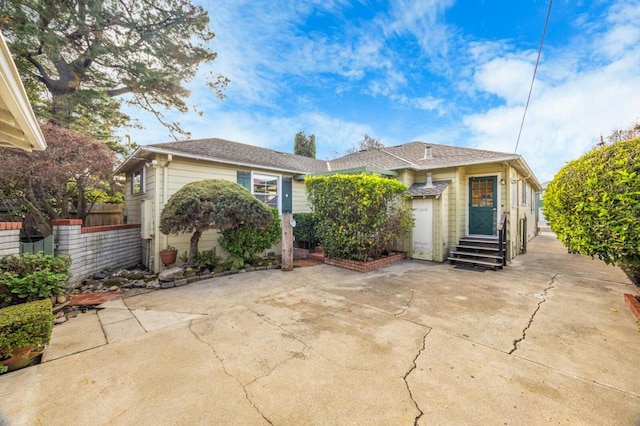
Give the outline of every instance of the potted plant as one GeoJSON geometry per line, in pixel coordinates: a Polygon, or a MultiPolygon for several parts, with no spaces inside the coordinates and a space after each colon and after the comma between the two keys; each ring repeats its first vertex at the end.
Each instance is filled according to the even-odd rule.
{"type": "Polygon", "coordinates": [[[49,342],[53,325],[52,305],[49,299],[35,301],[0,309],[0,368],[0,373],[4,371],[11,371],[28,366],[37,356],[41,354],[45,344],[49,342]]]}
{"type": "Polygon", "coordinates": [[[165,266],[175,263],[177,256],[178,250],[174,247],[170,245],[168,245],[168,246],[160,251],[160,255],[161,261],[165,266]]]}

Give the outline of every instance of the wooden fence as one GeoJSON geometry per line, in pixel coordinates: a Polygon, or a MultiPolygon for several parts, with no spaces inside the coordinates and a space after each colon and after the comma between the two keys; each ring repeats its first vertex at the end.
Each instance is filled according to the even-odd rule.
{"type": "Polygon", "coordinates": [[[90,214],[83,220],[83,227],[89,227],[113,225],[118,225],[123,224],[123,215],[124,205],[118,204],[95,204],[92,209],[90,214]]]}

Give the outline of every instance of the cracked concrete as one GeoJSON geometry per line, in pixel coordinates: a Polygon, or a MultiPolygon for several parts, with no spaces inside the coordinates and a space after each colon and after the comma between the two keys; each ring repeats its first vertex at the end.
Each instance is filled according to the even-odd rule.
{"type": "Polygon", "coordinates": [[[418,415],[416,416],[414,421],[414,425],[417,425],[419,420],[424,414],[418,403],[414,397],[410,386],[406,378],[417,368],[417,361],[422,353],[426,348],[426,340],[428,335],[431,330],[429,329],[425,334],[423,338],[422,345],[412,362],[412,366],[406,373],[403,378],[409,395],[415,406],[418,411],[418,415]]]}
{"type": "MultiPolygon", "coordinates": [[[[365,275],[324,265],[286,272],[272,271],[234,275],[128,298],[125,305],[144,328],[145,320],[168,320],[166,313],[179,312],[173,325],[107,343],[96,314],[84,314],[60,326],[74,332],[66,336],[67,354],[36,366],[0,376],[0,425],[36,424],[59,425],[89,422],[96,425],[163,424],[234,424],[253,425],[328,424],[415,425],[438,424],[637,424],[640,420],[640,385],[635,374],[640,343],[634,318],[626,310],[622,294],[635,291],[621,270],[585,257],[567,254],[551,234],[531,240],[528,252],[502,271],[479,274],[440,264],[409,261],[365,275]],[[94,347],[74,351],[74,340],[91,342],[94,347]]],[[[123,323],[123,312],[104,313],[104,322],[123,323]]],[[[54,331],[54,340],[63,337],[54,331]]]]}
{"type": "Polygon", "coordinates": [[[532,325],[536,315],[540,309],[542,304],[547,300],[546,298],[549,290],[554,288],[553,284],[558,274],[555,274],[551,279],[548,287],[544,289],[542,293],[538,295],[534,295],[534,297],[538,297],[541,299],[536,308],[533,312],[525,328],[523,329],[521,337],[513,341],[513,349],[508,352],[508,354],[513,354],[518,348],[518,344],[524,340],[525,340],[527,331],[532,325]]]}

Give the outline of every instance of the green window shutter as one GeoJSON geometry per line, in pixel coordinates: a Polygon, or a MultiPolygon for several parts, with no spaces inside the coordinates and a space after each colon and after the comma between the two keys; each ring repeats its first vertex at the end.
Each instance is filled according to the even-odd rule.
{"type": "Polygon", "coordinates": [[[251,172],[241,171],[237,171],[237,183],[241,185],[245,188],[251,192],[251,172]]]}
{"type": "Polygon", "coordinates": [[[292,213],[292,177],[282,177],[282,213],[292,213]]]}

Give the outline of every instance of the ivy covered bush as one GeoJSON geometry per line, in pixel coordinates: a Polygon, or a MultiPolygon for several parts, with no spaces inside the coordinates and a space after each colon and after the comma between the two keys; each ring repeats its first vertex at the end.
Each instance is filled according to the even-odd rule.
{"type": "Polygon", "coordinates": [[[167,234],[192,233],[187,261],[187,265],[192,265],[194,259],[198,252],[198,243],[203,232],[209,229],[226,230],[245,224],[250,224],[257,230],[262,230],[269,226],[272,220],[272,215],[269,207],[253,196],[242,186],[234,182],[216,179],[212,179],[189,183],[172,195],[163,209],[160,220],[160,229],[162,233],[167,234]]]}
{"type": "Polygon", "coordinates": [[[0,298],[0,305],[8,305],[42,299],[62,294],[66,288],[66,284],[71,275],[70,268],[70,258],[65,255],[57,256],[45,255],[41,252],[36,254],[28,253],[20,255],[15,254],[0,258],[0,298]]]}
{"type": "Polygon", "coordinates": [[[578,159],[570,162],[561,169],[547,187],[543,202],[544,213],[552,230],[569,251],[598,257],[608,264],[620,263],[636,269],[640,266],[640,138],[617,142],[610,145],[595,148],[578,159]]]}
{"type": "Polygon", "coordinates": [[[408,187],[397,180],[384,178],[374,175],[344,175],[339,174],[331,176],[314,176],[305,179],[308,198],[317,219],[317,235],[324,245],[326,256],[361,261],[377,257],[391,249],[395,238],[405,236],[412,228],[414,223],[413,214],[405,199],[408,187]]]}
{"type": "Polygon", "coordinates": [[[231,269],[239,269],[252,262],[257,254],[270,248],[279,242],[282,234],[280,217],[277,209],[271,207],[272,222],[266,229],[260,229],[249,223],[243,224],[234,228],[222,230],[219,237],[218,241],[220,245],[228,254],[226,262],[231,265],[231,269]]]}
{"type": "Polygon", "coordinates": [[[317,219],[314,213],[294,213],[293,217],[296,222],[296,226],[293,229],[293,234],[295,238],[295,242],[301,247],[309,249],[319,244],[317,233],[317,219]]]}

